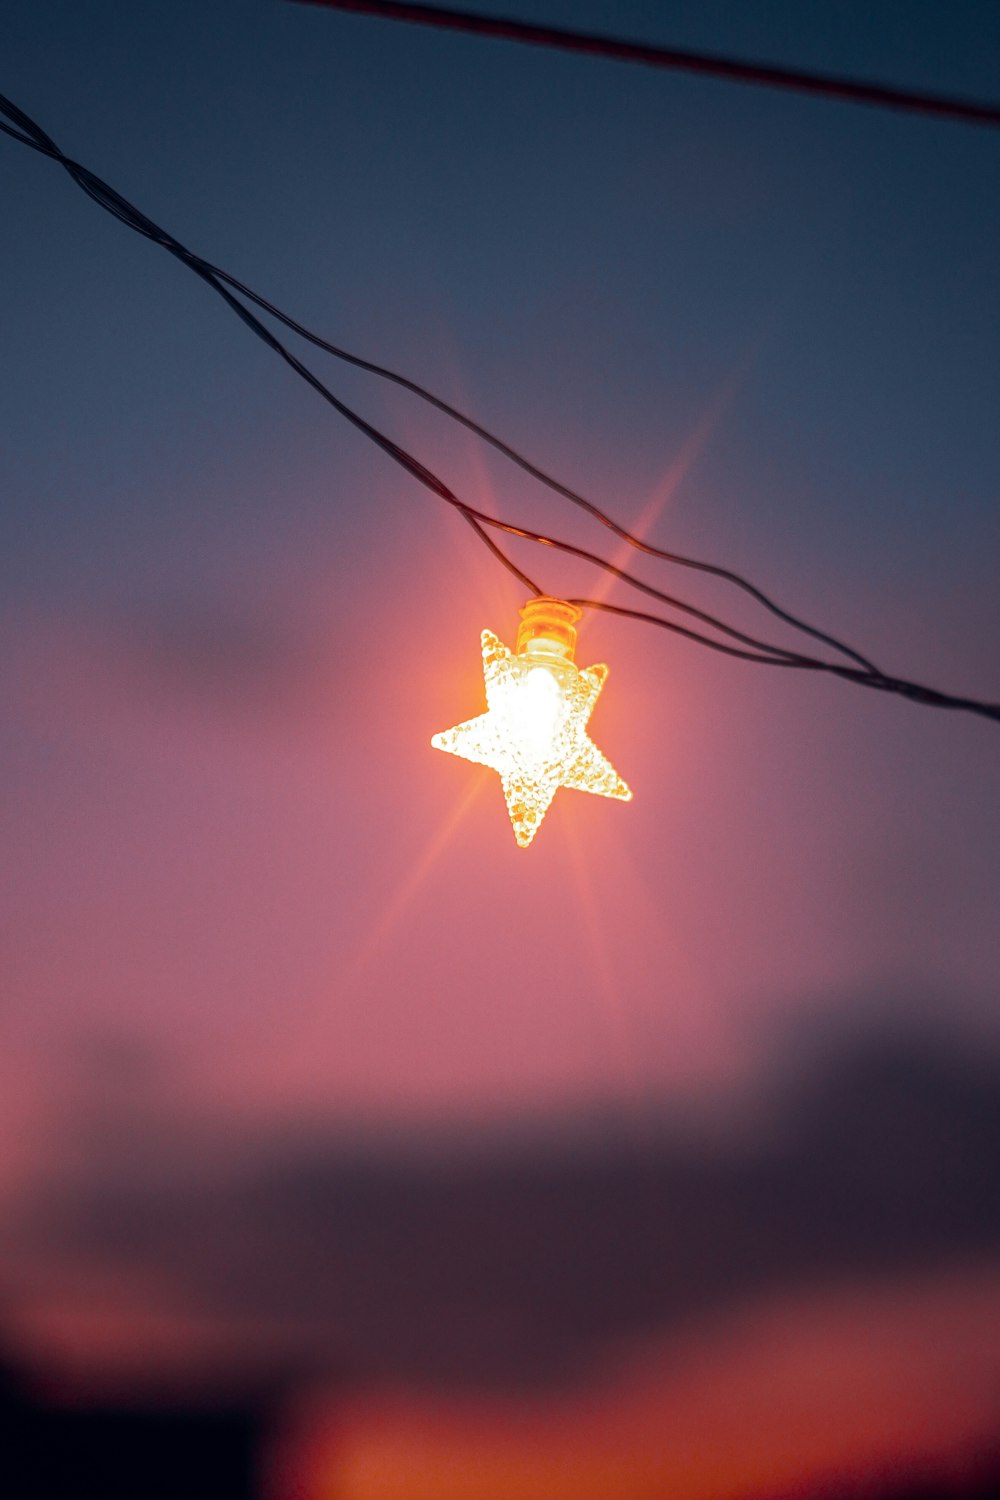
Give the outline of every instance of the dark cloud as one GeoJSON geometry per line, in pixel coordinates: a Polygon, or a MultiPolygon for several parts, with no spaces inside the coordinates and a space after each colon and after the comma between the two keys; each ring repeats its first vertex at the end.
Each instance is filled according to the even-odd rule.
{"type": "Polygon", "coordinates": [[[169,605],[137,607],[114,623],[114,646],[124,655],[138,681],[147,688],[228,708],[281,704],[315,688],[324,666],[316,637],[272,609],[216,605],[186,600],[169,605]]]}
{"type": "MultiPolygon", "coordinates": [[[[1000,1255],[1000,1056],[941,1045],[934,1037],[881,1032],[828,1049],[784,1078],[761,1122],[700,1139],[666,1124],[629,1133],[593,1130],[422,1149],[412,1142],[345,1154],[342,1144],[317,1140],[273,1147],[212,1180],[172,1169],[168,1183],[133,1154],[113,1170],[106,1161],[89,1184],[54,1196],[34,1222],[39,1247],[152,1274],[202,1316],[282,1326],[298,1371],[323,1367],[430,1382],[561,1383],[585,1374],[606,1347],[631,1335],[673,1331],[756,1298],[861,1278],[901,1276],[1000,1255]]],[[[198,1149],[188,1136],[180,1155],[198,1149]]]]}

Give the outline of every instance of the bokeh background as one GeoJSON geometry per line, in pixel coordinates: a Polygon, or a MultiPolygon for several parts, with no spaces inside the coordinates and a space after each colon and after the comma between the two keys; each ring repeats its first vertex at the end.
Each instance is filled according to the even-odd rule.
{"type": "MultiPolygon", "coordinates": [[[[513,640],[522,595],[465,526],[328,410],[181,266],[98,211],[57,167],[9,142],[0,145],[0,808],[0,1336],[17,1401],[54,1413],[253,1409],[267,1431],[246,1484],[274,1498],[697,1500],[980,1484],[1000,1467],[1000,1028],[997,1004],[1000,742],[990,723],[731,661],[606,615],[583,622],[579,659],[612,666],[592,732],[636,792],[630,806],[560,792],[531,850],[516,849],[495,775],[429,750],[430,735],[480,710],[479,629],[513,640]]],[[[30,0],[4,15],[1,87],[61,143],[188,244],[335,341],[425,382],[662,545],[732,566],[900,674],[978,697],[1000,697],[997,609],[1000,160],[995,132],[402,27],[274,0],[120,4],[30,0]]],[[[1000,9],[974,2],[510,0],[511,15],[972,96],[1000,95],[1000,9]]],[[[329,361],[329,383],[479,505],[593,545],[603,534],[410,397],[329,361]]],[[[586,569],[521,544],[517,559],[556,595],[596,588],[586,569]]],[[[765,624],[722,586],[665,571],[662,581],[746,624],[765,624]]]]}

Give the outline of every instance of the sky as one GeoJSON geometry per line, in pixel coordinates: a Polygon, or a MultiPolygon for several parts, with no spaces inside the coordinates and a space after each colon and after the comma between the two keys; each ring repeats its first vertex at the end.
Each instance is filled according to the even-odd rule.
{"type": "MultiPolygon", "coordinates": [[[[635,792],[629,805],[560,791],[531,849],[515,847],[496,775],[431,750],[430,736],[482,710],[481,628],[513,644],[523,593],[455,515],[328,409],[181,265],[101,212],[56,166],[6,140],[0,146],[0,828],[0,1342],[14,1364],[92,1390],[229,1389],[249,1372],[294,1393],[284,1464],[308,1463],[310,1493],[358,1497],[538,1495],[773,1495],[827,1476],[970,1465],[997,1429],[1000,1358],[983,1332],[1000,1314],[999,742],[990,722],[722,658],[661,632],[592,612],[581,622],[578,661],[611,667],[591,733],[635,792]]],[[[171,233],[330,339],[428,385],[661,546],[729,566],[903,676],[994,701],[1000,696],[997,135],[982,129],[404,27],[278,0],[121,6],[35,0],[5,14],[0,90],[171,233]]],[[[1000,12],[978,5],[510,1],[509,15],[973,97],[1000,96],[1000,12]]],[[[594,547],[609,536],[411,396],[312,352],[308,359],[341,395],[482,508],[594,547]]],[[[641,561],[641,575],[751,629],[771,625],[723,584],[641,561]]],[[[593,593],[588,568],[521,542],[516,559],[555,596],[593,593]]]]}

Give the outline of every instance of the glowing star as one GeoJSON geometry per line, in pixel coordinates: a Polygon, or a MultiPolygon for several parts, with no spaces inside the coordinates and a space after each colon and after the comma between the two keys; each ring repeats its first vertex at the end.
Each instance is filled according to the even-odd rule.
{"type": "Polygon", "coordinates": [[[487,712],[431,738],[434,747],[487,766],[499,772],[517,844],[529,846],[559,786],[630,801],[632,792],[585,732],[586,726],[608,674],[605,664],[580,670],[573,662],[580,609],[561,600],[538,598],[523,606],[515,653],[510,651],[489,629],[481,632],[487,712]]]}

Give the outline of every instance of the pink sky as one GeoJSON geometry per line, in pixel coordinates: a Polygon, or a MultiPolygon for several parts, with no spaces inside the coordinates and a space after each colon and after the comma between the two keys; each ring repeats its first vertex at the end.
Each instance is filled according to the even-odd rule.
{"type": "MultiPolygon", "coordinates": [[[[1000,762],[996,725],[802,675],[749,667],[595,611],[581,622],[578,662],[611,667],[590,731],[635,793],[628,805],[560,791],[531,849],[516,848],[495,774],[431,750],[430,735],[482,710],[481,628],[512,644],[523,594],[459,520],[323,408],[198,282],[10,142],[0,467],[0,1336],[18,1365],[88,1392],[229,1391],[252,1379],[288,1381],[287,1453],[311,1465],[309,1500],[570,1499],[781,1499],[820,1477],[972,1462],[996,1425],[1000,1146],[1000,762]]],[[[995,141],[985,133],[651,74],[390,30],[271,0],[126,8],[39,0],[10,39],[11,90],[62,140],[176,232],[329,336],[424,380],[660,544],[732,567],[904,677],[997,699],[997,312],[995,141]]],[[[984,94],[991,19],[850,4],[835,25],[807,8],[524,2],[520,9],[686,44],[984,94]]],[[[606,548],[607,534],[399,393],[334,366],[335,388],[486,510],[606,548]]],[[[637,570],[746,626],[764,624],[721,584],[638,561],[637,570]]],[[[555,595],[602,591],[589,570],[525,545],[516,556],[555,595]]]]}

